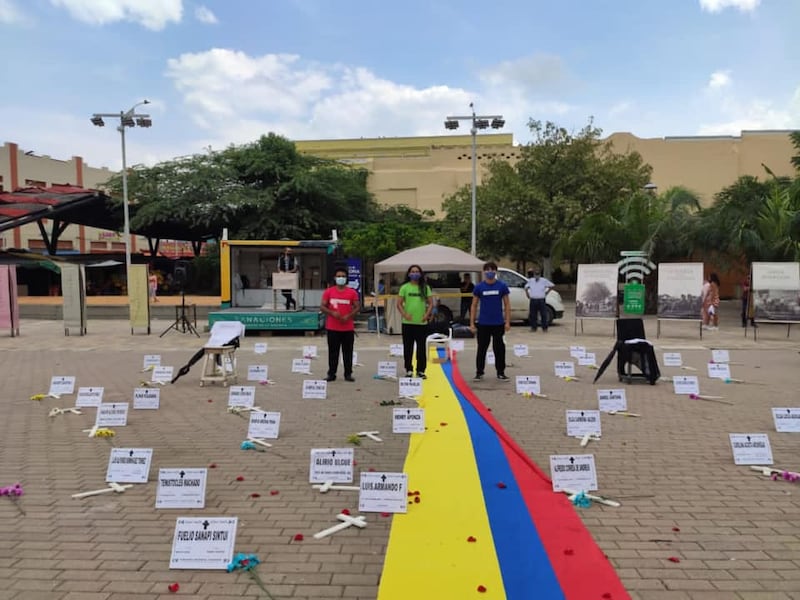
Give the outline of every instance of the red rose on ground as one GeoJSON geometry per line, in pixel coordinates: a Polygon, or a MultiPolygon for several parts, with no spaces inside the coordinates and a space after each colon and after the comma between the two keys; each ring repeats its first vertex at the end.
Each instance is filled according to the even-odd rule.
{"type": "Polygon", "coordinates": [[[477,587],[477,591],[480,593],[485,593],[487,590],[486,586],[480,585],[477,587]]]}
{"type": "Polygon", "coordinates": [[[297,533],[293,538],[293,540],[299,542],[304,540],[304,538],[303,534],[297,533]]]}
{"type": "Polygon", "coordinates": [[[674,532],[680,532],[680,528],[678,527],[673,527],[672,530],[674,532]]]}
{"type": "Polygon", "coordinates": [[[271,496],[274,496],[279,494],[279,491],[277,490],[271,490],[270,493],[271,496]]]}
{"type": "Polygon", "coordinates": [[[503,482],[498,482],[497,485],[498,488],[501,489],[506,489],[507,487],[507,485],[503,482]]]}
{"type": "Polygon", "coordinates": [[[369,469],[368,467],[368,472],[375,472],[375,469],[371,467],[369,469]]]}
{"type": "Polygon", "coordinates": [[[251,498],[258,498],[262,495],[259,493],[251,493],[251,498]]]}
{"type": "Polygon", "coordinates": [[[350,510],[345,508],[341,510],[341,514],[347,515],[351,515],[350,510]]]}
{"type": "Polygon", "coordinates": [[[238,482],[244,481],[244,477],[240,475],[236,477],[236,481],[240,481],[238,482]]]}
{"type": "Polygon", "coordinates": [[[208,403],[212,403],[213,401],[212,399],[208,399],[207,401],[208,403]]]}
{"type": "Polygon", "coordinates": [[[478,539],[473,536],[469,536],[467,539],[467,542],[476,542],[477,540],[478,539]]]}
{"type": "Polygon", "coordinates": [[[209,466],[209,468],[213,469],[218,467],[217,466],[216,463],[211,463],[209,466]]]}
{"type": "Polygon", "coordinates": [[[392,514],[387,512],[383,512],[379,514],[382,516],[380,517],[390,517],[391,515],[392,514]]]}
{"type": "Polygon", "coordinates": [[[680,562],[680,558],[673,556],[667,558],[667,560],[674,563],[678,563],[680,562]]]}
{"type": "Polygon", "coordinates": [[[172,593],[176,593],[179,591],[180,587],[178,583],[177,582],[168,585],[168,590],[172,593]]]}

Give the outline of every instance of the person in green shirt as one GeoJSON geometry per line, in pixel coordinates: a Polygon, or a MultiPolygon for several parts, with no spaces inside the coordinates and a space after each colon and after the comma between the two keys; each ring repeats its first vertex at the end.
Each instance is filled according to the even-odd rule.
{"type": "Polygon", "coordinates": [[[417,377],[426,379],[425,370],[427,365],[426,346],[426,340],[428,333],[428,323],[433,307],[432,291],[426,281],[422,268],[418,265],[411,265],[407,271],[406,281],[398,290],[397,308],[402,318],[402,336],[404,351],[404,364],[407,378],[413,376],[412,363],[412,358],[414,354],[414,346],[416,343],[416,357],[417,377]]]}

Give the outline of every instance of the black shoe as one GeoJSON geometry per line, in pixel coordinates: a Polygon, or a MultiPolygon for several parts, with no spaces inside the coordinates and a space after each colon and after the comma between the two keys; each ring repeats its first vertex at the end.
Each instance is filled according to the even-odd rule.
{"type": "Polygon", "coordinates": [[[473,381],[482,381],[484,377],[485,376],[481,373],[475,373],[477,374],[473,377],[473,381]]]}
{"type": "Polygon", "coordinates": [[[503,381],[509,381],[510,379],[508,376],[503,373],[498,373],[497,375],[497,379],[503,381]]]}
{"type": "Polygon", "coordinates": [[[348,382],[355,382],[355,380],[353,376],[351,375],[345,375],[344,379],[348,382]]]}
{"type": "Polygon", "coordinates": [[[417,375],[417,377],[424,380],[427,379],[425,372],[418,372],[417,375]]]}
{"type": "Polygon", "coordinates": [[[332,382],[336,380],[336,375],[328,375],[325,379],[325,381],[332,382]]]}

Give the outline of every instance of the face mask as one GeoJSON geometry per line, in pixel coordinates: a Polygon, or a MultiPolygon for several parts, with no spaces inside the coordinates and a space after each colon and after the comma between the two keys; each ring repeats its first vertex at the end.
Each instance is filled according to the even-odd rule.
{"type": "Polygon", "coordinates": [[[421,273],[417,273],[415,272],[409,274],[409,279],[412,281],[416,281],[420,280],[421,276],[421,273]]]}
{"type": "Polygon", "coordinates": [[[346,285],[347,281],[347,277],[335,277],[335,282],[338,286],[342,286],[346,285]]]}
{"type": "Polygon", "coordinates": [[[486,271],[484,274],[487,280],[494,280],[496,277],[496,272],[494,271],[486,271]]]}

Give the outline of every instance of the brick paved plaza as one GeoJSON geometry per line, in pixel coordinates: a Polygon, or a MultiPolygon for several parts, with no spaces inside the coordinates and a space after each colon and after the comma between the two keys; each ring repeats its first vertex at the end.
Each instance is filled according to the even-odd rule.
{"type": "MultiPolygon", "coordinates": [[[[105,386],[105,401],[131,401],[132,391],[146,375],[141,372],[143,354],[162,354],[162,364],[180,367],[206,340],[175,332],[156,337],[170,322],[155,322],[152,336],[130,336],[127,321],[90,321],[87,337],[64,337],[61,321],[23,320],[21,338],[0,337],[3,391],[0,397],[0,487],[20,481],[26,490],[18,505],[0,497],[0,600],[138,600],[179,596],[208,599],[265,597],[245,574],[168,569],[176,516],[238,516],[237,552],[254,552],[264,561],[257,570],[274,598],[309,599],[324,598],[375,599],[391,520],[369,512],[367,529],[349,529],[317,542],[311,535],[334,524],[338,511],[357,508],[356,492],[317,493],[308,483],[309,448],[346,446],[349,434],[364,430],[380,430],[384,443],[366,441],[356,449],[357,469],[401,471],[408,440],[391,432],[391,408],[378,403],[397,398],[397,383],[372,379],[378,360],[388,360],[388,345],[400,338],[362,332],[356,343],[360,364],[353,384],[339,380],[329,385],[328,400],[301,400],[302,375],[290,373],[291,358],[300,358],[303,344],[318,344],[321,356],[312,364],[315,378],[325,376],[325,337],[246,337],[238,354],[241,374],[248,364],[268,364],[273,385],[257,387],[256,405],[282,413],[280,439],[265,453],[239,450],[248,422],[226,411],[227,390],[220,386],[199,388],[200,364],[174,385],[162,388],[160,411],[130,411],[128,426],[116,428],[117,437],[91,439],[81,431],[93,425],[94,409],[48,418],[50,408],[72,406],[75,397],[30,401],[31,394],[47,392],[51,375],[76,375],[78,386],[105,386]],[[154,509],[157,468],[210,466],[204,511],[154,509]],[[105,474],[111,446],[154,448],[150,482],[124,492],[74,500],[70,494],[105,487],[105,474]],[[270,344],[266,357],[253,354],[256,340],[270,344]],[[177,595],[167,589],[175,581],[181,586],[177,595]]],[[[697,374],[703,394],[723,396],[726,404],[674,395],[671,383],[626,385],[629,408],[642,418],[602,415],[603,439],[588,445],[596,460],[601,494],[622,502],[620,509],[596,505],[577,510],[634,598],[649,600],[800,600],[800,483],[772,481],[744,466],[734,466],[728,433],[768,432],[776,468],[800,471],[800,433],[775,433],[770,407],[800,407],[800,327],[787,338],[785,326],[762,326],[757,342],[743,335],[733,305],[723,311],[722,330],[699,337],[696,326],[667,322],[656,340],[654,320],[646,325],[660,361],[663,351],[676,351],[697,373],[662,366],[663,375],[697,374]],[[731,384],[708,379],[705,369],[713,348],[730,349],[732,376],[747,383],[731,384]]],[[[594,371],[576,366],[580,381],[564,382],[553,375],[553,361],[569,359],[568,346],[580,343],[603,359],[613,344],[610,321],[586,321],[583,334],[573,337],[573,321],[566,319],[543,334],[515,326],[507,341],[530,345],[530,358],[510,358],[509,376],[541,374],[544,400],[515,396],[513,385],[488,378],[472,388],[537,464],[549,471],[549,455],[581,451],[578,440],[566,437],[564,409],[597,408],[594,371]]],[[[466,378],[473,376],[474,341],[469,339],[457,363],[466,378]]],[[[620,387],[613,365],[601,380],[602,387],[620,387]]],[[[423,590],[409,590],[409,598],[426,598],[423,590]]]]}

